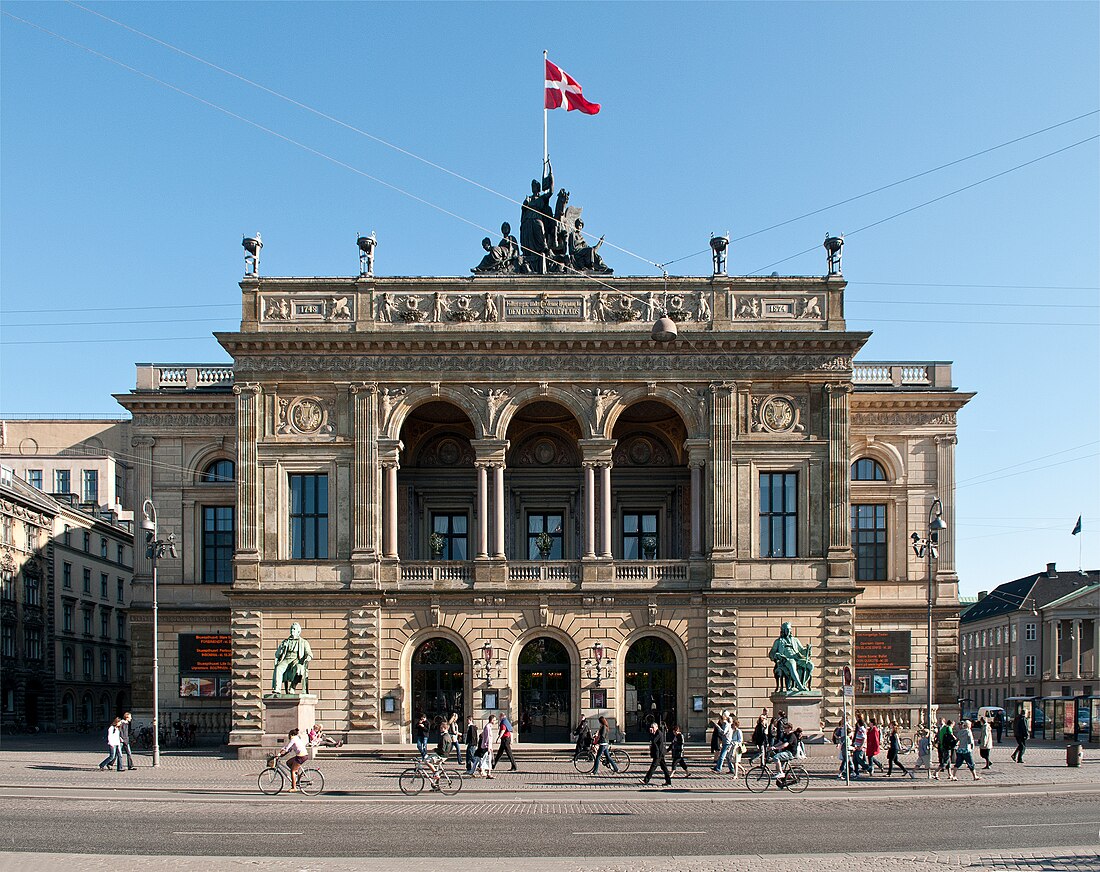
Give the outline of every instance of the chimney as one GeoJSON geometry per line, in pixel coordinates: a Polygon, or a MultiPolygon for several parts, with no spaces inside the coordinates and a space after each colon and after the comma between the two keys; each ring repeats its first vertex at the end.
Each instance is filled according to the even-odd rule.
{"type": "Polygon", "coordinates": [[[979,602],[988,596],[988,591],[979,591],[977,596],[979,602]]]}
{"type": "Polygon", "coordinates": [[[1047,564],[1046,574],[1048,578],[1057,578],[1056,563],[1052,562],[1047,564]]]}

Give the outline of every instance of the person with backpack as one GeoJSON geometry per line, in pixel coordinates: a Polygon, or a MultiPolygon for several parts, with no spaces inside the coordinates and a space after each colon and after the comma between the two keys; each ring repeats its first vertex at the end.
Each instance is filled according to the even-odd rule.
{"type": "Polygon", "coordinates": [[[582,716],[577,726],[574,730],[572,734],[576,741],[574,753],[574,759],[578,758],[588,753],[592,750],[592,744],[593,740],[591,731],[587,723],[587,719],[582,716]]]}
{"type": "Polygon", "coordinates": [[[511,742],[513,731],[511,723],[507,715],[501,717],[499,737],[499,746],[494,759],[493,764],[494,768],[498,765],[502,757],[506,756],[510,762],[511,766],[511,771],[519,771],[512,753],[511,742]]]}
{"type": "Polygon", "coordinates": [[[951,780],[951,761],[952,753],[958,745],[959,741],[954,732],[954,722],[950,719],[941,719],[941,726],[937,735],[937,745],[939,761],[939,765],[935,773],[933,773],[933,778],[937,780],[940,772],[946,771],[951,780]]]}
{"type": "Polygon", "coordinates": [[[973,749],[975,745],[971,721],[963,720],[960,725],[955,744],[955,761],[948,780],[957,781],[957,772],[962,765],[966,765],[970,770],[974,780],[981,780],[976,770],[973,758],[973,749]]]}

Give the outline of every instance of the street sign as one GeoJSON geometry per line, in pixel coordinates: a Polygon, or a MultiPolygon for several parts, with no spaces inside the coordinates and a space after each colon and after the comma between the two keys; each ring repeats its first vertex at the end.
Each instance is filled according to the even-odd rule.
{"type": "Polygon", "coordinates": [[[851,685],[845,685],[843,688],[843,696],[847,698],[854,698],[854,687],[851,685]]]}

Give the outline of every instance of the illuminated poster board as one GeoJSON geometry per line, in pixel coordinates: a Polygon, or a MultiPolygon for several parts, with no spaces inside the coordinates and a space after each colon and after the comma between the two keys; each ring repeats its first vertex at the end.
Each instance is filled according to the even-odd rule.
{"type": "Polygon", "coordinates": [[[232,655],[232,637],[228,634],[180,634],[178,638],[179,664],[179,696],[193,698],[226,698],[231,695],[232,655]]]}
{"type": "Polygon", "coordinates": [[[907,631],[862,631],[855,634],[855,658],[857,693],[864,695],[902,695],[910,693],[911,634],[907,631]]]}

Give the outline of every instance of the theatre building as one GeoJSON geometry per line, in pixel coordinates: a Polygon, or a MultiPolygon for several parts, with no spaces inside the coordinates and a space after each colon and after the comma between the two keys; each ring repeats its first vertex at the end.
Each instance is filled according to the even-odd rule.
{"type": "MultiPolygon", "coordinates": [[[[928,563],[909,548],[909,533],[926,530],[931,502],[939,497],[948,527],[933,567],[935,700],[955,705],[959,608],[953,546],[955,414],[971,397],[953,388],[948,364],[855,362],[869,334],[846,328],[840,265],[817,277],[731,277],[720,267],[701,277],[618,277],[597,270],[590,254],[587,273],[492,270],[465,277],[385,277],[311,278],[261,278],[254,262],[243,281],[240,331],[217,335],[232,365],[140,364],[135,389],[116,398],[133,414],[134,492],[156,506],[160,534],[175,533],[179,555],[158,561],[161,710],[189,717],[241,747],[261,742],[275,648],[296,620],[313,650],[308,684],[325,728],[359,742],[407,740],[413,715],[509,713],[523,742],[564,741],[579,718],[606,714],[635,739],[651,716],[678,723],[698,736],[717,711],[734,710],[744,721],[773,706],[775,679],[768,651],[784,620],[810,649],[823,721],[840,718],[843,666],[856,668],[858,705],[914,724],[926,694],[928,563]],[[663,314],[676,323],[677,339],[656,342],[650,328],[663,314]]],[[[138,553],[133,608],[135,709],[151,709],[151,564],[138,553]]]]}

